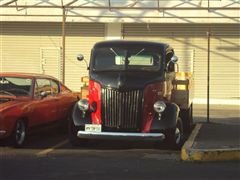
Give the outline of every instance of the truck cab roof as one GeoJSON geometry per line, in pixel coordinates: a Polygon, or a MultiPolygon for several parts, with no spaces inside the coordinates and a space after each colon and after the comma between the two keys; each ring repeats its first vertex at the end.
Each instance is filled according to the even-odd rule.
{"type": "Polygon", "coordinates": [[[121,40],[111,40],[109,41],[103,41],[96,43],[94,47],[93,48],[93,49],[97,48],[108,47],[120,47],[118,46],[122,47],[133,46],[133,47],[137,45],[139,46],[143,46],[156,47],[161,48],[172,49],[168,44],[164,43],[157,42],[141,41],[137,41],[121,40]]]}

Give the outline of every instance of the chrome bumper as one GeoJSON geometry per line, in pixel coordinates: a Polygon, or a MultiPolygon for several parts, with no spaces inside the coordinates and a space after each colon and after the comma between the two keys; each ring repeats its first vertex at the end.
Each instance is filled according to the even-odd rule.
{"type": "Polygon", "coordinates": [[[79,138],[90,139],[103,139],[128,140],[153,140],[160,141],[165,139],[165,135],[162,133],[138,133],[120,132],[94,132],[78,131],[77,135],[79,138]]]}

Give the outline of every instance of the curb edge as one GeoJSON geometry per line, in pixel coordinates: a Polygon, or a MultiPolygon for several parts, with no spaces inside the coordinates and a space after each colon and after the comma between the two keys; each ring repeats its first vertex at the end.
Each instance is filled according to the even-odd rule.
{"type": "Polygon", "coordinates": [[[181,160],[186,161],[230,161],[235,160],[239,161],[240,159],[240,148],[234,148],[214,149],[196,149],[192,148],[193,146],[194,141],[198,133],[202,126],[203,125],[198,123],[195,127],[190,136],[183,146],[181,150],[181,160]]]}

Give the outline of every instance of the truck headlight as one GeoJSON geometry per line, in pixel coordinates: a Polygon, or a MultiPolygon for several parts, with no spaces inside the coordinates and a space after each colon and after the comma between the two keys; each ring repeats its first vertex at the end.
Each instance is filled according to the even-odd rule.
{"type": "Polygon", "coordinates": [[[165,110],[166,106],[166,104],[162,101],[156,101],[154,104],[154,109],[157,113],[161,113],[165,110]]]}
{"type": "Polygon", "coordinates": [[[83,111],[87,111],[89,108],[89,103],[87,99],[82,99],[78,101],[77,104],[79,109],[83,111]]]}

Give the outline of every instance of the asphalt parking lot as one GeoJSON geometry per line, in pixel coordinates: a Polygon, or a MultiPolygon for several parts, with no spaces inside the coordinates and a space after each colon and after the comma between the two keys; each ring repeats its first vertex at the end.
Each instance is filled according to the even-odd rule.
{"type": "MultiPolygon", "coordinates": [[[[32,136],[28,138],[24,147],[20,149],[15,149],[4,145],[0,146],[0,179],[124,179],[158,179],[162,177],[166,179],[240,179],[240,165],[239,161],[223,162],[197,163],[190,162],[190,163],[181,161],[180,156],[180,151],[169,150],[163,144],[159,145],[153,142],[135,142],[113,141],[92,141],[85,147],[72,147],[68,140],[67,133],[60,133],[56,130],[52,129],[32,136]]],[[[210,120],[214,122],[230,123],[231,124],[239,123],[239,113],[238,109],[230,107],[223,109],[215,107],[215,111],[211,112],[212,117],[210,120]]],[[[194,113],[194,122],[206,121],[205,112],[205,108],[197,107],[194,113]]]]}
{"type": "Polygon", "coordinates": [[[167,150],[164,145],[156,147],[155,143],[144,142],[138,143],[134,143],[107,141],[93,141],[86,147],[72,147],[68,141],[66,134],[60,134],[50,130],[43,135],[37,135],[33,136],[28,139],[24,148],[20,149],[16,149],[9,147],[0,147],[0,154],[1,159],[0,164],[0,179],[6,180],[13,179],[70,179],[157,179],[161,178],[166,179],[240,179],[240,162],[222,162],[200,163],[187,163],[180,160],[180,151],[167,150]]]}
{"type": "MultiPolygon", "coordinates": [[[[28,138],[23,148],[18,149],[10,147],[3,145],[0,147],[1,151],[0,150],[1,156],[7,157],[20,156],[27,156],[46,157],[55,156],[68,155],[72,155],[80,153],[93,152],[106,152],[117,151],[148,150],[154,150],[158,151],[158,150],[162,151],[166,153],[170,152],[171,153],[178,153],[178,151],[170,151],[164,144],[153,142],[138,142],[130,141],[132,142],[121,141],[105,140],[107,141],[101,140],[102,141],[91,140],[87,145],[83,146],[72,146],[69,141],[67,133],[60,133],[53,129],[40,134],[40,133],[34,135],[28,138]]],[[[177,155],[175,159],[180,159],[177,155]]]]}

